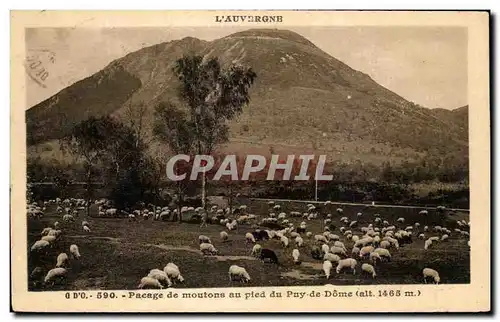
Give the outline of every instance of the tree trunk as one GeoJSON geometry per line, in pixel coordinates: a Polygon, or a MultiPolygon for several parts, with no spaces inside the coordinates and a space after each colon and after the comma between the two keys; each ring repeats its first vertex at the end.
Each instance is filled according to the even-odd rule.
{"type": "Polygon", "coordinates": [[[87,181],[86,201],[87,203],[86,208],[87,217],[90,217],[90,208],[91,190],[91,169],[89,165],[89,169],[87,171],[87,181]]]}
{"type": "Polygon", "coordinates": [[[202,198],[201,196],[202,202],[202,207],[204,212],[203,215],[203,221],[202,225],[204,224],[205,226],[208,222],[208,213],[206,207],[206,177],[205,170],[202,174],[202,198]]]}
{"type": "Polygon", "coordinates": [[[229,182],[229,195],[228,202],[229,210],[230,214],[232,214],[233,208],[233,194],[231,182],[229,182]]]}
{"type": "Polygon", "coordinates": [[[178,222],[181,223],[182,221],[181,211],[183,203],[183,196],[182,187],[182,183],[178,181],[177,184],[177,204],[178,218],[178,222]]]}

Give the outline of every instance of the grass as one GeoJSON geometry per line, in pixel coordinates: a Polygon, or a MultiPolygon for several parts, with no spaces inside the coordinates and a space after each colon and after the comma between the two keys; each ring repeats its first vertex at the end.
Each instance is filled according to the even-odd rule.
{"type": "MultiPolygon", "coordinates": [[[[435,248],[426,251],[422,248],[425,241],[415,238],[412,244],[391,251],[393,261],[376,265],[377,279],[362,274],[359,261],[356,274],[332,272],[332,276],[327,281],[322,270],[322,261],[312,259],[310,252],[313,242],[304,236],[305,247],[300,248],[302,265],[293,264],[291,254],[293,242],[285,251],[277,240],[258,242],[264,247],[274,249],[282,265],[264,264],[249,257],[252,246],[245,243],[244,234],[252,229],[248,226],[240,226],[237,232],[230,232],[230,241],[220,242],[219,233],[225,228],[219,225],[210,225],[204,229],[195,224],[140,220],[136,222],[118,218],[86,218],[82,212],[74,223],[62,225],[63,235],[54,247],[45,255],[38,256],[28,253],[28,272],[38,265],[46,272],[55,266],[57,255],[61,252],[68,253],[70,244],[78,244],[82,256],[79,261],[73,260],[66,281],[52,286],[34,285],[33,281],[29,280],[29,291],[135,289],[141,278],[154,268],[162,269],[169,262],[175,262],[179,267],[186,282],[173,286],[180,288],[253,286],[302,286],[331,284],[340,285],[395,284],[413,284],[422,283],[422,269],[427,266],[435,269],[441,274],[441,283],[470,283],[470,253],[467,240],[453,232],[457,220],[469,220],[466,213],[447,214],[443,216],[430,209],[425,219],[414,209],[400,209],[360,207],[344,207],[344,215],[354,220],[360,211],[364,214],[358,221],[361,227],[373,222],[375,212],[379,213],[383,219],[395,224],[397,218],[404,217],[406,222],[401,228],[419,221],[422,230],[424,225],[439,225],[444,226],[453,231],[448,241],[438,243],[435,248]],[[228,268],[232,263],[246,268],[252,279],[250,283],[228,282],[228,268]],[[198,237],[200,233],[209,236],[221,255],[216,257],[201,255],[198,250],[198,237]],[[81,229],[81,220],[89,220],[92,232],[87,234],[81,229]]],[[[39,220],[28,219],[28,248],[39,239],[41,230],[57,221],[62,224],[61,215],[56,213],[54,205],[49,205],[44,217],[39,220]]],[[[252,200],[248,205],[248,211],[262,217],[269,211],[266,203],[252,200]]],[[[293,210],[306,212],[304,203],[281,203],[284,211],[288,213],[293,210]]],[[[322,220],[307,221],[309,231],[316,233],[322,232],[322,220]]],[[[334,214],[333,223],[339,228],[339,216],[335,213],[336,205],[323,211],[334,214]]],[[[334,233],[339,235],[350,253],[353,243],[340,234],[337,229],[334,233]]],[[[288,218],[298,226],[302,218],[288,218]]],[[[425,237],[440,235],[430,231],[425,237]]],[[[353,233],[361,235],[358,227],[353,233]]]]}

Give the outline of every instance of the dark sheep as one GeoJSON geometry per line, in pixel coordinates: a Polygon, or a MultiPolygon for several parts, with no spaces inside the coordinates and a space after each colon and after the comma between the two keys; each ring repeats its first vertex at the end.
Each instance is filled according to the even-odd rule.
{"type": "Polygon", "coordinates": [[[323,254],[321,249],[317,246],[313,246],[311,250],[311,256],[315,259],[319,260],[323,259],[323,254]]]}
{"type": "Polygon", "coordinates": [[[269,259],[269,262],[272,263],[278,264],[278,260],[277,256],[274,251],[269,249],[263,248],[261,250],[259,258],[260,258],[264,263],[266,259],[269,259]]]}

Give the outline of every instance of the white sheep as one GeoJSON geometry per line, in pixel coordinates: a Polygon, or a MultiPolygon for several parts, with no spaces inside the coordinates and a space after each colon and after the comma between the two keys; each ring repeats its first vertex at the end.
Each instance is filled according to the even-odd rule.
{"type": "Polygon", "coordinates": [[[327,279],[329,279],[332,267],[333,267],[332,263],[328,260],[325,260],[323,264],[323,270],[327,279]]]}
{"type": "Polygon", "coordinates": [[[50,243],[48,241],[44,240],[38,240],[32,245],[31,250],[32,251],[40,251],[47,247],[49,247],[50,243]]]}
{"type": "Polygon", "coordinates": [[[140,283],[137,288],[140,289],[163,289],[163,287],[159,280],[155,279],[156,278],[146,276],[141,279],[140,283]]]}
{"type": "Polygon", "coordinates": [[[431,239],[427,239],[424,244],[424,250],[426,250],[430,248],[432,246],[433,242],[431,239]]]}
{"type": "Polygon", "coordinates": [[[372,265],[365,263],[363,263],[361,267],[362,271],[367,272],[365,273],[371,274],[373,278],[376,278],[376,273],[374,267],[372,265]]]}
{"type": "Polygon", "coordinates": [[[371,261],[375,264],[376,264],[377,258],[380,262],[381,261],[381,257],[380,257],[379,253],[374,252],[370,253],[370,257],[369,255],[371,261]]]}
{"type": "Polygon", "coordinates": [[[358,256],[360,252],[360,248],[355,246],[352,248],[351,255],[354,256],[358,256]]]}
{"type": "Polygon", "coordinates": [[[73,258],[78,259],[81,257],[78,246],[76,244],[72,244],[70,247],[70,254],[71,254],[73,258]]]}
{"type": "Polygon", "coordinates": [[[379,257],[386,258],[388,260],[392,259],[391,258],[391,255],[388,249],[382,248],[378,248],[374,250],[374,252],[379,254],[381,256],[379,257]]]}
{"type": "Polygon", "coordinates": [[[281,243],[282,244],[284,248],[288,247],[289,243],[289,241],[287,237],[286,236],[282,236],[280,239],[281,243]]]}
{"type": "Polygon", "coordinates": [[[439,284],[440,282],[440,278],[439,274],[436,270],[429,268],[424,268],[423,270],[423,274],[424,282],[427,283],[427,278],[429,277],[433,279],[436,284],[439,284]]]}
{"type": "Polygon", "coordinates": [[[212,244],[208,243],[201,243],[200,246],[200,251],[205,255],[209,254],[214,255],[216,255],[218,251],[216,249],[212,244]]]}
{"type": "Polygon", "coordinates": [[[173,280],[179,280],[177,281],[182,282],[185,280],[184,279],[181,274],[180,271],[179,267],[173,263],[169,263],[164,267],[164,271],[167,275],[167,276],[173,280]]]}
{"type": "Polygon", "coordinates": [[[220,233],[220,237],[223,242],[227,241],[229,236],[227,233],[228,232],[222,231],[220,233]]]}
{"type": "Polygon", "coordinates": [[[250,281],[251,279],[248,273],[245,268],[241,267],[237,265],[231,265],[229,269],[229,280],[232,281],[235,279],[233,278],[237,278],[241,281],[246,283],[250,281]]]}
{"type": "Polygon", "coordinates": [[[397,222],[402,223],[404,223],[405,219],[402,217],[401,217],[397,219],[397,222]]]}
{"type": "Polygon", "coordinates": [[[448,239],[449,237],[449,235],[445,234],[441,236],[441,241],[444,241],[448,239]]]}
{"type": "Polygon", "coordinates": [[[39,240],[43,240],[51,244],[55,242],[56,240],[56,236],[44,236],[39,240]]]}
{"type": "Polygon", "coordinates": [[[83,226],[84,233],[85,232],[90,233],[91,231],[89,227],[87,226],[83,226]]]}
{"type": "Polygon", "coordinates": [[[362,258],[367,256],[374,251],[374,247],[372,246],[364,246],[366,247],[362,247],[359,253],[359,257],[362,258]]]}
{"type": "Polygon", "coordinates": [[[301,236],[297,236],[295,239],[295,242],[298,247],[302,247],[304,242],[302,237],[301,236]]]}
{"type": "Polygon", "coordinates": [[[314,238],[316,242],[322,242],[326,243],[328,242],[325,236],[323,235],[315,235],[314,238]]]}
{"type": "Polygon", "coordinates": [[[155,279],[159,281],[163,285],[167,285],[167,287],[171,287],[172,285],[172,283],[170,279],[167,274],[163,271],[159,269],[152,269],[149,273],[147,277],[150,277],[155,279]]]}
{"type": "Polygon", "coordinates": [[[341,270],[345,269],[343,268],[348,268],[352,269],[353,273],[354,276],[355,272],[355,268],[357,264],[357,262],[355,259],[351,258],[347,258],[339,261],[339,262],[336,269],[337,274],[339,274],[341,270]]]}
{"type": "Polygon", "coordinates": [[[428,226],[424,226],[424,232],[428,232],[429,228],[428,226]]]}
{"type": "Polygon", "coordinates": [[[247,243],[254,243],[256,242],[255,238],[252,233],[248,232],[245,235],[246,244],[247,243]]]}
{"type": "Polygon", "coordinates": [[[323,253],[328,253],[330,251],[330,247],[326,244],[322,244],[321,249],[323,253]]]}
{"type": "Polygon", "coordinates": [[[360,239],[359,236],[355,235],[352,235],[352,236],[351,240],[356,243],[360,239]]]}
{"type": "Polygon", "coordinates": [[[306,232],[306,236],[307,238],[311,238],[312,236],[312,232],[308,231],[310,232],[306,232]]]}
{"type": "Polygon", "coordinates": [[[333,246],[339,247],[345,250],[346,250],[346,248],[344,244],[345,243],[343,243],[339,241],[335,241],[333,246]]]}
{"type": "Polygon", "coordinates": [[[340,254],[346,256],[346,250],[343,248],[335,246],[333,246],[330,248],[330,252],[334,254],[340,254]]]}
{"type": "Polygon", "coordinates": [[[45,277],[44,281],[47,285],[47,283],[52,281],[52,285],[53,284],[56,278],[63,278],[66,276],[67,272],[68,271],[64,268],[62,268],[58,267],[60,268],[55,268],[50,270],[45,277]]]}
{"type": "Polygon", "coordinates": [[[299,264],[300,263],[299,256],[300,258],[300,253],[298,249],[293,249],[292,254],[293,260],[295,264],[299,264]]]}
{"type": "Polygon", "coordinates": [[[327,252],[329,253],[325,253],[323,260],[327,260],[333,263],[337,263],[339,262],[341,258],[338,255],[334,254],[327,252]]]}
{"type": "Polygon", "coordinates": [[[208,237],[204,235],[200,235],[198,239],[199,239],[199,242],[200,244],[205,243],[212,244],[212,243],[209,237],[208,237]]]}
{"type": "Polygon", "coordinates": [[[419,234],[418,238],[423,240],[424,238],[425,240],[425,236],[422,232],[421,234],[419,234]]]}
{"type": "Polygon", "coordinates": [[[262,248],[263,247],[259,244],[255,244],[252,249],[251,255],[253,256],[257,256],[259,255],[262,248]]]}
{"type": "Polygon", "coordinates": [[[49,234],[48,233],[53,229],[49,227],[47,227],[43,229],[41,233],[41,236],[45,236],[49,234]]]}
{"type": "Polygon", "coordinates": [[[63,267],[68,263],[69,259],[67,254],[65,253],[60,253],[57,258],[56,268],[57,267],[63,267]]]}

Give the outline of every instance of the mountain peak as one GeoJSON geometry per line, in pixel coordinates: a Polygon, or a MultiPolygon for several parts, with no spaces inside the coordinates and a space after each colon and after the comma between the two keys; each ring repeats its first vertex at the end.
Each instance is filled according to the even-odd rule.
{"type": "Polygon", "coordinates": [[[275,29],[251,29],[244,31],[235,33],[223,38],[261,38],[265,39],[268,38],[281,39],[313,47],[317,47],[313,43],[297,33],[289,30],[275,29]]]}

